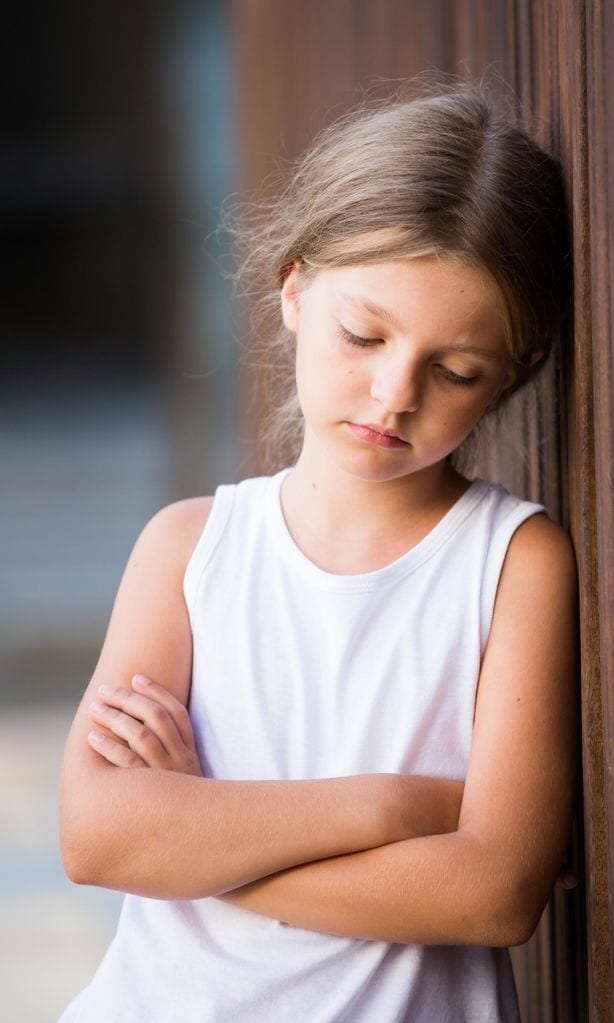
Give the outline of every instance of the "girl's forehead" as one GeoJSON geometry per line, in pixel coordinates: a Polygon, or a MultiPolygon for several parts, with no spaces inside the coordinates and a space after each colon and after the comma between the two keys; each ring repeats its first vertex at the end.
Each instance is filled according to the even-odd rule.
{"type": "Polygon", "coordinates": [[[388,321],[396,329],[402,330],[405,322],[417,313],[426,313],[465,320],[501,318],[505,313],[503,298],[495,281],[486,269],[432,256],[411,259],[331,268],[319,272],[314,281],[315,288],[326,298],[388,321]]]}

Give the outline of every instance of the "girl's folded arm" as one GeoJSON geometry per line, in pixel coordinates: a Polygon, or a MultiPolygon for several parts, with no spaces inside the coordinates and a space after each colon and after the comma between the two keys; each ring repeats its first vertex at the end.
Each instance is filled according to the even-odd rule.
{"type": "Polygon", "coordinates": [[[187,705],[191,673],[191,630],[182,587],[184,571],[211,509],[211,499],[196,499],[165,508],[145,527],[131,555],[119,589],[100,659],[77,713],[66,747],[61,784],[61,841],[66,871],[73,880],[163,898],[188,898],[216,894],[295,865],[456,826],[460,796],[458,783],[381,774],[310,781],[217,781],[173,771],[113,766],[88,744],[92,724],[88,708],[98,698],[98,687],[105,683],[129,692],[135,673],[164,680],[166,688],[183,706],[187,705]],[[442,797],[441,807],[434,806],[434,795],[442,797]]]}
{"type": "Polygon", "coordinates": [[[449,834],[417,838],[292,869],[223,896],[232,903],[305,928],[351,937],[411,943],[512,945],[526,941],[535,929],[561,865],[573,811],[576,755],[576,580],[574,556],[566,533],[540,514],[527,520],[512,538],[500,579],[492,625],[480,675],[472,747],[458,830],[449,834]]]}

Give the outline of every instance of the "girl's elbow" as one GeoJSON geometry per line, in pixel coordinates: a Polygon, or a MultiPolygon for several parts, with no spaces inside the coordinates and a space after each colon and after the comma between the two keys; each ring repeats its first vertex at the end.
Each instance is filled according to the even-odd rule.
{"type": "Polygon", "coordinates": [[[540,886],[528,883],[523,879],[505,885],[505,890],[500,890],[493,900],[495,908],[490,914],[487,906],[483,918],[484,940],[478,943],[495,947],[512,947],[524,944],[531,938],[539,923],[547,900],[540,886]]]}
{"type": "Polygon", "coordinates": [[[65,873],[69,881],[78,885],[96,885],[97,883],[90,868],[88,866],[84,858],[74,851],[66,846],[62,846],[61,854],[65,873]]]}
{"type": "Polygon", "coordinates": [[[516,848],[504,847],[487,839],[475,841],[473,837],[466,855],[472,857],[471,874],[474,883],[467,889],[468,901],[463,900],[462,925],[469,932],[467,941],[463,943],[497,947],[510,947],[524,944],[531,938],[539,923],[556,877],[556,857],[521,856],[516,848]]]}
{"type": "Polygon", "coordinates": [[[490,936],[489,940],[483,942],[483,944],[495,947],[511,947],[523,945],[533,936],[541,918],[541,912],[537,916],[529,914],[514,914],[501,921],[497,933],[490,936]]]}
{"type": "Polygon", "coordinates": [[[530,940],[539,924],[546,904],[547,899],[528,899],[524,906],[519,906],[514,913],[510,914],[507,926],[506,942],[502,943],[510,947],[522,945],[530,940]]]}
{"type": "Polygon", "coordinates": [[[100,867],[99,858],[96,854],[96,844],[94,836],[87,835],[84,828],[76,826],[65,821],[61,821],[60,832],[60,851],[65,873],[70,881],[79,885],[103,886],[103,882],[100,876],[100,867]]]}
{"type": "Polygon", "coordinates": [[[66,876],[75,884],[102,887],[112,887],[111,873],[121,856],[122,824],[116,809],[117,802],[108,791],[109,772],[95,774],[87,762],[80,761],[75,764],[65,764],[60,785],[59,818],[60,852],[66,876]]]}
{"type": "Polygon", "coordinates": [[[95,862],[91,852],[87,847],[87,844],[75,836],[62,830],[60,844],[61,856],[65,873],[69,880],[75,884],[99,886],[100,882],[95,862]]]}
{"type": "Polygon", "coordinates": [[[103,833],[89,814],[85,812],[83,807],[69,808],[62,806],[60,818],[60,851],[65,873],[70,881],[79,885],[88,885],[100,887],[111,887],[110,873],[114,859],[113,850],[109,843],[109,835],[103,833]]]}

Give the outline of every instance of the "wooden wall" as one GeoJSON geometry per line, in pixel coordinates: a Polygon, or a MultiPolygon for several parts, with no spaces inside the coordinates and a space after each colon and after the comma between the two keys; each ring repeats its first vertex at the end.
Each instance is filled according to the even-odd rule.
{"type": "Polygon", "coordinates": [[[482,449],[475,473],[499,480],[515,492],[545,502],[552,516],[571,529],[579,559],[581,595],[581,674],[583,790],[570,854],[581,883],[575,893],[556,892],[532,941],[513,952],[525,1023],[606,1023],[612,1019],[612,964],[610,949],[614,949],[614,916],[608,897],[614,889],[614,670],[611,627],[614,590],[609,564],[614,540],[612,517],[613,430],[609,407],[614,382],[612,360],[613,228],[607,217],[607,199],[614,199],[614,72],[606,44],[614,42],[614,9],[609,0],[340,0],[230,0],[239,126],[240,187],[251,190],[282,161],[298,154],[320,128],[360,98],[365,87],[375,95],[389,92],[396,82],[433,69],[470,78],[487,72],[491,81],[499,77],[513,86],[517,119],[562,160],[567,181],[574,242],[575,314],[560,350],[537,387],[516,399],[508,415],[515,448],[482,449]]]}
{"type": "Polygon", "coordinates": [[[614,1011],[612,976],[614,972],[614,592],[613,560],[614,546],[613,488],[614,464],[614,423],[612,417],[614,330],[614,223],[611,216],[614,202],[614,69],[610,52],[614,35],[614,8],[610,0],[587,0],[586,9],[573,10],[578,30],[567,33],[567,54],[579,86],[585,86],[585,105],[578,105],[585,120],[567,124],[566,154],[580,148],[575,201],[577,288],[579,302],[574,350],[578,369],[574,407],[588,403],[584,415],[578,415],[573,448],[576,464],[573,498],[575,536],[584,538],[586,567],[583,580],[582,631],[585,654],[583,676],[585,793],[588,858],[589,968],[595,1019],[612,1019],[614,1011]]]}

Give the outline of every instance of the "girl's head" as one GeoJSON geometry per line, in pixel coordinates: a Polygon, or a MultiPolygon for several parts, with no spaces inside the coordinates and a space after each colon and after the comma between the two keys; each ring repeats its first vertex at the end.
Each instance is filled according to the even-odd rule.
{"type": "MultiPolygon", "coordinates": [[[[568,292],[567,271],[569,247],[561,176],[556,162],[519,129],[497,115],[483,91],[471,87],[411,101],[393,101],[353,112],[323,131],[298,164],[280,199],[264,208],[256,229],[257,242],[247,263],[264,262],[277,297],[289,272],[295,267],[306,288],[320,270],[425,257],[482,269],[494,280],[503,301],[505,340],[512,370],[509,385],[492,405],[493,409],[535,374],[548,355],[564,314],[568,292]]],[[[286,330],[279,339],[289,349],[289,336],[286,330]]]]}

